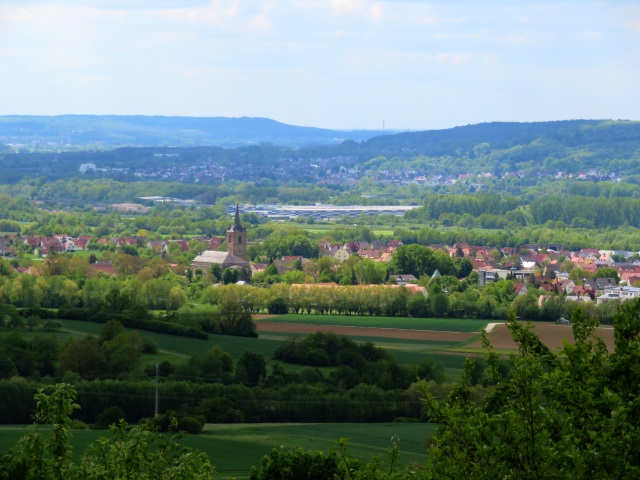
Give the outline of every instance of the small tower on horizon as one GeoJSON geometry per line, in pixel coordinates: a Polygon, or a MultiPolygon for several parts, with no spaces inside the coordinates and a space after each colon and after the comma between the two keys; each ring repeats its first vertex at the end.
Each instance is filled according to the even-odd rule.
{"type": "Polygon", "coordinates": [[[228,229],[226,237],[227,247],[227,252],[246,261],[247,237],[246,232],[246,228],[241,225],[239,213],[239,206],[237,203],[233,226],[228,229]]]}

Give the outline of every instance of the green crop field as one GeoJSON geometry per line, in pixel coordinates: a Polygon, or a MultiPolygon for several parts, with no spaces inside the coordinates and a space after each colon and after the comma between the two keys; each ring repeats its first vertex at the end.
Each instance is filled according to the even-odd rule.
{"type": "MultiPolygon", "coordinates": [[[[262,334],[257,338],[210,335],[208,341],[139,330],[133,330],[154,342],[158,347],[158,353],[141,357],[143,366],[156,365],[165,360],[172,362],[180,361],[195,353],[206,353],[213,345],[218,345],[236,360],[247,350],[264,355],[269,365],[273,363],[273,352],[281,342],[293,334],[282,332],[270,332],[262,334]]],[[[450,341],[403,339],[387,338],[381,331],[381,336],[350,336],[353,340],[361,342],[370,342],[391,352],[400,364],[418,364],[428,355],[444,364],[449,379],[459,378],[467,352],[454,351],[462,346],[461,342],[450,341]]],[[[411,328],[423,330],[471,332],[484,327],[488,322],[484,320],[440,319],[429,319],[316,315],[283,315],[269,320],[320,325],[376,326],[383,328],[411,328]]],[[[55,333],[62,345],[68,336],[85,334],[97,335],[102,327],[102,324],[71,320],[62,320],[62,330],[55,333]]],[[[36,332],[24,333],[31,337],[36,332]]],[[[296,369],[288,365],[284,368],[296,369]]]]}
{"type": "Polygon", "coordinates": [[[296,323],[312,325],[322,325],[343,326],[389,328],[460,332],[477,332],[487,326],[490,320],[442,318],[385,317],[371,316],[320,315],[288,314],[256,321],[296,323]]]}
{"type": "MultiPolygon", "coordinates": [[[[190,355],[194,353],[206,353],[213,345],[218,345],[236,360],[247,350],[262,354],[267,356],[271,356],[275,347],[279,344],[279,340],[216,335],[209,335],[209,340],[203,340],[132,329],[128,330],[137,332],[142,336],[150,339],[155,342],[160,350],[178,356],[190,355]]],[[[71,320],[62,320],[62,328],[70,331],[88,334],[97,335],[103,324],[71,320]]]]}
{"type": "MultiPolygon", "coordinates": [[[[301,224],[293,222],[283,222],[283,224],[297,227],[312,234],[329,233],[337,227],[356,230],[350,225],[326,224],[301,224]]],[[[381,236],[392,236],[394,232],[393,228],[373,226],[368,225],[367,227],[374,235],[381,236]]]]}
{"type": "MultiPolygon", "coordinates": [[[[369,460],[372,455],[385,456],[386,450],[391,444],[391,437],[397,435],[400,440],[400,464],[417,463],[424,464],[427,460],[425,438],[434,432],[436,426],[422,423],[396,423],[364,424],[343,423],[339,424],[268,424],[206,425],[203,435],[187,435],[181,440],[181,444],[205,451],[218,472],[217,478],[233,477],[240,478],[247,477],[251,467],[259,464],[260,458],[272,449],[281,446],[287,448],[329,451],[340,437],[349,439],[347,445],[350,453],[363,460],[369,460]]],[[[72,440],[74,451],[74,459],[78,460],[88,445],[104,435],[105,431],[74,430],[72,440]]],[[[6,452],[26,431],[26,426],[1,426],[0,431],[0,454],[6,452]]]]}

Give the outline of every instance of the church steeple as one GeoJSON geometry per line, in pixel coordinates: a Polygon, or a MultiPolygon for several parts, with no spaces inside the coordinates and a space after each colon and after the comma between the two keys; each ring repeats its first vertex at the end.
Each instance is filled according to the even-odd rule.
{"type": "Polygon", "coordinates": [[[235,214],[233,228],[232,226],[231,230],[236,231],[246,231],[246,229],[241,225],[240,220],[239,210],[239,206],[237,203],[235,214]]]}
{"type": "Polygon", "coordinates": [[[246,261],[246,250],[247,238],[245,233],[247,229],[240,223],[239,207],[237,204],[234,220],[234,224],[228,229],[226,238],[227,244],[227,251],[232,254],[246,261]]]}

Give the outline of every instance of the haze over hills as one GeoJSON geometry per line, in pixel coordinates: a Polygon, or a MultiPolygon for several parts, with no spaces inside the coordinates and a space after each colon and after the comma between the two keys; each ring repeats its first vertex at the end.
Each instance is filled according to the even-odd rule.
{"type": "Polygon", "coordinates": [[[61,149],[94,145],[100,148],[114,148],[122,146],[209,146],[234,147],[268,142],[276,145],[297,146],[316,144],[336,144],[345,140],[362,141],[387,132],[380,130],[352,130],[344,131],[288,125],[271,119],[246,117],[235,118],[221,117],[206,117],[95,115],[62,115],[58,116],[0,116],[0,143],[27,145],[41,149],[61,149]]]}
{"type": "Polygon", "coordinates": [[[53,138],[73,124],[86,129],[74,133],[78,145],[42,144],[35,150],[27,144],[24,148],[6,147],[0,158],[0,173],[8,184],[39,175],[52,179],[79,176],[82,163],[96,165],[95,175],[124,179],[160,179],[170,181],[213,183],[232,179],[248,182],[269,181],[321,184],[334,183],[350,185],[367,175],[379,183],[390,182],[393,175],[400,175],[396,182],[407,182],[419,177],[429,183],[432,176],[441,176],[433,181],[446,186],[459,175],[490,174],[499,179],[518,174],[530,178],[575,175],[592,171],[590,178],[626,180],[640,183],[640,121],[581,120],[523,123],[498,122],[464,126],[443,130],[399,133],[329,144],[330,135],[343,132],[285,125],[268,119],[202,119],[175,117],[120,117],[64,116],[60,117],[18,117],[18,122],[0,116],[0,138],[53,138]],[[98,149],[91,139],[108,137],[112,142],[125,135],[141,141],[146,138],[152,145],[107,148],[106,140],[98,149]],[[189,145],[206,135],[240,142],[240,146],[189,145]],[[278,144],[265,138],[316,139],[320,144],[278,144]],[[265,139],[265,143],[251,144],[241,143],[242,138],[265,139]],[[97,126],[110,123],[115,127],[102,132],[97,126]],[[177,141],[167,143],[166,137],[177,141]]]}

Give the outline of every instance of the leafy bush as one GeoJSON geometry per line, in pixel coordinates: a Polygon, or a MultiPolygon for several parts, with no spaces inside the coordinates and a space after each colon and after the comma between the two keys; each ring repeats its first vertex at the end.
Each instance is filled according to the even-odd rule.
{"type": "Polygon", "coordinates": [[[103,430],[108,428],[112,425],[117,425],[120,421],[125,419],[125,413],[123,409],[117,406],[113,406],[106,409],[96,417],[93,428],[97,430],[103,430]]]}
{"type": "Polygon", "coordinates": [[[200,416],[185,416],[178,419],[178,430],[186,433],[193,434],[199,434],[202,432],[205,422],[204,417],[200,416]]]}
{"type": "Polygon", "coordinates": [[[86,430],[90,427],[84,422],[78,419],[73,419],[70,424],[70,428],[76,430],[86,430]]]}
{"type": "Polygon", "coordinates": [[[282,447],[278,449],[273,449],[270,454],[262,458],[259,467],[253,467],[251,471],[250,480],[297,480],[301,479],[312,480],[325,480],[333,478],[349,478],[345,469],[335,451],[325,454],[320,451],[286,450],[282,447]]]}

